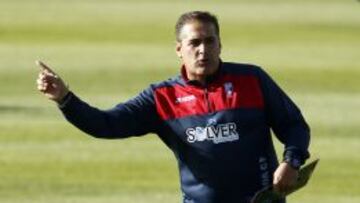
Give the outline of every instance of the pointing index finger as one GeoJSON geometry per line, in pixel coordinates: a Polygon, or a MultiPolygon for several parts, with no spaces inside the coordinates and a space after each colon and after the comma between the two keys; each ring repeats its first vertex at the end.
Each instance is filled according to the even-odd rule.
{"type": "Polygon", "coordinates": [[[50,72],[51,73],[55,74],[54,71],[51,70],[51,68],[41,61],[37,60],[36,63],[36,65],[40,66],[43,70],[46,70],[50,72]]]}

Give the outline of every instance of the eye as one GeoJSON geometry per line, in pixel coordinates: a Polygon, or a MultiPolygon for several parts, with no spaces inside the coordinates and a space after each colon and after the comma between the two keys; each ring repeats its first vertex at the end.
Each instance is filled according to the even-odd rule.
{"type": "Polygon", "coordinates": [[[207,44],[211,44],[215,43],[215,38],[213,37],[209,37],[205,39],[205,43],[207,44]]]}
{"type": "Polygon", "coordinates": [[[192,39],[194,40],[190,40],[189,44],[192,46],[196,47],[200,45],[201,44],[201,40],[199,39],[192,39]]]}

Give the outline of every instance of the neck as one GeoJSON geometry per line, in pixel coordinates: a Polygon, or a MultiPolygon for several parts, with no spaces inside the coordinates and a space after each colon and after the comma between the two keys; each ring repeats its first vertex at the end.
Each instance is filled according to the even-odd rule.
{"type": "Polygon", "coordinates": [[[208,74],[191,74],[187,72],[186,75],[187,79],[190,81],[196,81],[202,85],[204,86],[211,81],[216,77],[218,70],[219,72],[219,67],[217,68],[212,72],[208,74]]]}
{"type": "Polygon", "coordinates": [[[207,77],[210,77],[207,75],[192,75],[188,73],[187,75],[188,79],[188,80],[192,81],[196,81],[200,83],[201,85],[205,85],[207,81],[207,77]]]}
{"type": "Polygon", "coordinates": [[[181,75],[182,73],[183,78],[187,81],[196,81],[201,84],[204,85],[205,85],[215,77],[216,77],[217,73],[219,70],[221,65],[221,61],[219,61],[219,62],[216,67],[216,68],[212,69],[214,70],[205,74],[200,74],[192,73],[187,71],[185,65],[182,66],[181,75]]]}

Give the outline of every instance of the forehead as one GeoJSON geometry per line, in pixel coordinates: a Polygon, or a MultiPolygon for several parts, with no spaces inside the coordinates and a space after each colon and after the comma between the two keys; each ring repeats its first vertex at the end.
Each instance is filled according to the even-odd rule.
{"type": "Polygon", "coordinates": [[[185,24],[182,28],[180,34],[180,38],[183,40],[187,40],[191,39],[198,38],[215,37],[217,35],[215,26],[211,23],[206,23],[195,20],[196,21],[191,21],[185,24]]]}

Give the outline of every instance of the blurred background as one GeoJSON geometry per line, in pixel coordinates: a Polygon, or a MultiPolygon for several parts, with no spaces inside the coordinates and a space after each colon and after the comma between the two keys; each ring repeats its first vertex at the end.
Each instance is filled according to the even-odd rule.
{"type": "MultiPolygon", "coordinates": [[[[134,96],[151,83],[163,80],[179,73],[179,62],[175,54],[174,24],[181,13],[191,10],[207,10],[216,14],[220,20],[223,49],[221,58],[225,61],[253,63],[262,66],[294,100],[299,105],[312,128],[311,158],[321,157],[321,162],[308,186],[289,197],[289,202],[298,203],[308,202],[347,203],[360,202],[360,68],[360,2],[355,0],[310,0],[306,1],[286,0],[224,0],[220,1],[140,0],[133,1],[127,0],[0,0],[0,203],[60,203],[180,202],[179,178],[175,159],[172,154],[155,135],[119,140],[100,140],[89,137],[66,122],[54,104],[37,92],[35,82],[39,69],[33,61],[40,59],[49,64],[70,86],[82,99],[100,108],[107,109],[134,96]]],[[[277,144],[280,154],[282,148],[277,144]]]]}

